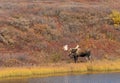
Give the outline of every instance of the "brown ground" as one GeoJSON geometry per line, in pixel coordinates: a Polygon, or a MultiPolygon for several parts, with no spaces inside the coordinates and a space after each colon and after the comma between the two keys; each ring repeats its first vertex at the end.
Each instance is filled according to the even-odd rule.
{"type": "Polygon", "coordinates": [[[109,14],[110,15],[112,10],[115,10],[120,11],[120,1],[118,0],[18,0],[0,0],[0,65],[3,66],[24,66],[39,65],[44,63],[55,62],[69,62],[69,57],[67,56],[67,52],[63,52],[62,46],[66,44],[70,45],[70,47],[74,47],[78,44],[79,44],[81,48],[90,48],[94,59],[108,59],[113,60],[119,58],[120,58],[120,28],[116,29],[113,25],[113,24],[109,18],[109,14]]]}

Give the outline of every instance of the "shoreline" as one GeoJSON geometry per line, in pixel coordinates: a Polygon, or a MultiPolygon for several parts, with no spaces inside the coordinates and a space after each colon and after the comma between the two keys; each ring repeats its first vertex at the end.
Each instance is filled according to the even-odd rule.
{"type": "Polygon", "coordinates": [[[4,68],[0,68],[0,79],[14,78],[19,77],[24,77],[22,78],[27,77],[27,78],[32,77],[37,77],[35,76],[40,77],[54,76],[58,75],[75,74],[83,74],[98,73],[113,72],[120,72],[120,60],[115,60],[117,61],[97,61],[90,63],[92,62],[82,63],[71,63],[61,64],[57,65],[57,64],[47,66],[35,67],[18,67],[4,68]]]}

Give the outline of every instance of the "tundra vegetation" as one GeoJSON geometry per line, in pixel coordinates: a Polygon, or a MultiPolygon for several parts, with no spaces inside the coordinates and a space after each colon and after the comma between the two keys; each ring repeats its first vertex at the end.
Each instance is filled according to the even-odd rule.
{"type": "MultiPolygon", "coordinates": [[[[0,66],[4,71],[4,68],[9,67],[34,67],[38,67],[46,65],[53,64],[63,63],[63,65],[68,63],[72,65],[73,66],[75,65],[68,55],[68,52],[63,50],[63,46],[67,44],[71,47],[69,48],[73,48],[78,44],[83,49],[90,48],[92,57],[96,61],[91,64],[99,64],[96,62],[101,62],[101,66],[98,69],[107,68],[107,70],[112,69],[120,70],[119,68],[120,50],[120,12],[120,4],[120,0],[18,0],[0,0],[0,66]],[[114,63],[114,61],[116,65],[111,67],[111,64],[114,63]],[[105,62],[108,61],[107,63],[105,62]],[[103,68],[102,66],[103,63],[103,68]]],[[[85,69],[88,70],[94,66],[92,65],[83,58],[79,58],[76,65],[84,66],[85,64],[85,69]]],[[[67,64],[68,68],[69,70],[69,64],[68,66],[67,64]]],[[[16,69],[17,72],[19,68],[16,69]]],[[[0,74],[0,75],[4,75],[5,74],[0,74]]],[[[27,70],[29,69],[25,69],[25,71],[27,70]]],[[[83,67],[78,68],[79,69],[83,67]]],[[[75,67],[70,67],[73,68],[75,67]]]]}

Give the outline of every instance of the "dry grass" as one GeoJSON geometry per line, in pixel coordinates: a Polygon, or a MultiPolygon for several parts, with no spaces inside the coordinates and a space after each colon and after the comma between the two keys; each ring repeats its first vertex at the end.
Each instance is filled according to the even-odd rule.
{"type": "Polygon", "coordinates": [[[120,60],[112,61],[105,60],[101,61],[97,61],[84,63],[80,63],[74,64],[76,63],[64,64],[58,64],[60,65],[56,64],[52,65],[50,64],[49,66],[37,67],[25,67],[21,68],[23,67],[19,68],[1,68],[0,71],[0,78],[16,77],[24,77],[35,76],[40,75],[38,76],[51,75],[61,74],[68,73],[82,73],[97,72],[103,72],[116,71],[120,71],[120,60]]]}

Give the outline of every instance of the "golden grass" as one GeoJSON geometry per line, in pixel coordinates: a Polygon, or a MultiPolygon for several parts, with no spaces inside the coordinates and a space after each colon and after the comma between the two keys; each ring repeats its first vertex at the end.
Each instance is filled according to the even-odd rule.
{"type": "Polygon", "coordinates": [[[66,73],[82,73],[86,72],[84,73],[95,72],[101,72],[105,71],[103,72],[108,71],[106,72],[111,71],[120,71],[120,60],[112,61],[103,60],[101,61],[97,61],[84,63],[80,63],[74,64],[76,63],[65,64],[61,64],[57,65],[57,64],[53,66],[52,65],[40,67],[29,67],[13,68],[1,68],[0,71],[0,78],[13,77],[26,77],[40,75],[38,76],[49,75],[63,74],[66,73]]]}

